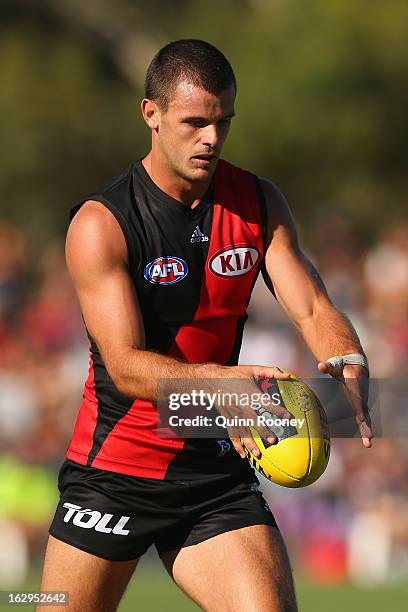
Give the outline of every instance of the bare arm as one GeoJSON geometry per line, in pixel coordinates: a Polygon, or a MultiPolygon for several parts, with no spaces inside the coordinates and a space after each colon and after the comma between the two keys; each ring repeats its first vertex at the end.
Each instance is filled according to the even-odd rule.
{"type": "Polygon", "coordinates": [[[261,179],[267,207],[268,221],[268,246],[265,258],[266,276],[267,285],[273,290],[278,300],[302,335],[307,345],[318,361],[319,370],[323,373],[327,373],[346,382],[345,389],[346,396],[356,414],[356,418],[365,447],[371,446],[372,433],[365,414],[368,395],[367,372],[361,365],[345,365],[340,375],[331,365],[324,362],[332,356],[354,353],[364,354],[360,341],[354,328],[346,316],[337,310],[330,300],[319,274],[300,249],[294,224],[287,202],[275,185],[266,179],[261,179]]]}
{"type": "Polygon", "coordinates": [[[113,215],[100,203],[93,201],[87,201],[73,219],[68,232],[66,244],[66,257],[68,268],[76,289],[85,323],[90,334],[97,344],[109,373],[116,386],[122,393],[131,397],[149,400],[156,400],[156,387],[158,378],[202,378],[221,376],[220,371],[222,367],[215,364],[190,364],[160,354],[145,350],[145,338],[143,320],[133,285],[128,273],[127,260],[127,249],[123,234],[113,215]]]}
{"type": "MultiPolygon", "coordinates": [[[[87,329],[99,348],[105,365],[115,385],[120,392],[129,397],[157,401],[157,383],[159,379],[207,380],[211,392],[211,379],[245,379],[249,392],[260,392],[254,380],[257,376],[281,378],[288,377],[277,368],[257,366],[237,366],[229,367],[211,363],[191,364],[170,357],[146,350],[143,320],[134,287],[128,272],[127,249],[122,231],[114,217],[106,207],[95,201],[87,201],[75,216],[68,231],[66,246],[66,258],[70,274],[76,289],[87,329]]],[[[233,438],[234,446],[241,456],[246,457],[238,438],[233,438]]],[[[284,410],[271,404],[271,411],[284,417],[284,410]]],[[[247,446],[256,453],[256,447],[251,437],[246,440],[247,446]]],[[[271,438],[269,430],[260,434],[271,438]]]]}
{"type": "Polygon", "coordinates": [[[317,271],[300,249],[292,216],[283,196],[273,183],[262,178],[262,182],[268,211],[269,244],[265,260],[267,275],[266,281],[275,293],[276,297],[304,338],[310,350],[319,361],[324,361],[334,355],[363,352],[359,339],[351,323],[345,315],[337,310],[330,300],[325,287],[317,271]]]}

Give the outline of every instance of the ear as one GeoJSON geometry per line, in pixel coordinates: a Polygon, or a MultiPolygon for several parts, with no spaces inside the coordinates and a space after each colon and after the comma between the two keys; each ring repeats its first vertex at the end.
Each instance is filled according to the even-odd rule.
{"type": "Polygon", "coordinates": [[[159,126],[159,122],[160,112],[157,105],[154,101],[144,98],[141,103],[141,110],[143,117],[147,124],[150,129],[157,130],[159,126]]]}

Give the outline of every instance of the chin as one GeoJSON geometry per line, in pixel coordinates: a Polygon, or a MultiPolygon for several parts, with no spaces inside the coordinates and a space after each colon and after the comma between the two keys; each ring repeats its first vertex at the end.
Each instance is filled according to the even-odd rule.
{"type": "Polygon", "coordinates": [[[190,170],[180,170],[176,173],[184,180],[189,182],[194,183],[202,182],[208,180],[210,173],[208,170],[198,169],[190,170]]]}
{"type": "Polygon", "coordinates": [[[188,176],[188,180],[195,182],[205,181],[214,174],[215,169],[216,165],[211,166],[213,167],[207,168],[195,168],[186,174],[186,179],[188,176]]]}
{"type": "Polygon", "coordinates": [[[201,169],[201,168],[196,170],[191,173],[191,179],[189,180],[198,181],[207,180],[209,176],[211,176],[213,172],[213,168],[211,171],[206,169],[201,169]]]}

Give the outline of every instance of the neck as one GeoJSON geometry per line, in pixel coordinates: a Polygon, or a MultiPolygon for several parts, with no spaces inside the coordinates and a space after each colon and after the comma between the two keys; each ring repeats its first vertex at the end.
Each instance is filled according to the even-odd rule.
{"type": "Polygon", "coordinates": [[[207,191],[211,181],[211,175],[206,181],[192,182],[171,172],[165,162],[152,149],[142,161],[143,166],[155,184],[165,193],[188,207],[193,208],[198,205],[201,199],[207,191]]]}

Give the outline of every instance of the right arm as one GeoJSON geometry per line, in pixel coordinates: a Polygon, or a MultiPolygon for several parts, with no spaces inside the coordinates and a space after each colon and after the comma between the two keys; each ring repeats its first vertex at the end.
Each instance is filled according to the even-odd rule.
{"type": "Polygon", "coordinates": [[[153,401],[157,399],[157,378],[193,378],[222,377],[226,368],[215,364],[189,364],[167,356],[145,350],[145,338],[143,321],[137,297],[128,272],[127,249],[123,233],[113,215],[101,204],[95,201],[87,201],[72,220],[68,231],[66,245],[66,257],[68,268],[79,298],[81,309],[87,329],[99,348],[105,365],[115,385],[120,392],[130,397],[153,401]]]}
{"type": "MultiPolygon", "coordinates": [[[[98,346],[108,372],[117,389],[126,396],[152,401],[157,401],[157,383],[159,379],[209,379],[244,378],[248,380],[249,391],[260,392],[255,383],[255,376],[287,378],[278,368],[257,366],[236,366],[228,367],[213,363],[195,364],[186,363],[174,358],[146,350],[143,320],[136,293],[128,271],[127,246],[120,226],[110,211],[100,203],[90,200],[85,203],[72,220],[68,231],[66,245],[66,257],[68,268],[76,290],[87,330],[98,346]]],[[[241,456],[245,455],[239,440],[233,439],[234,446],[241,456]]],[[[251,437],[246,445],[250,448],[255,446],[251,437]]],[[[274,407],[276,415],[281,411],[274,407]]]]}

